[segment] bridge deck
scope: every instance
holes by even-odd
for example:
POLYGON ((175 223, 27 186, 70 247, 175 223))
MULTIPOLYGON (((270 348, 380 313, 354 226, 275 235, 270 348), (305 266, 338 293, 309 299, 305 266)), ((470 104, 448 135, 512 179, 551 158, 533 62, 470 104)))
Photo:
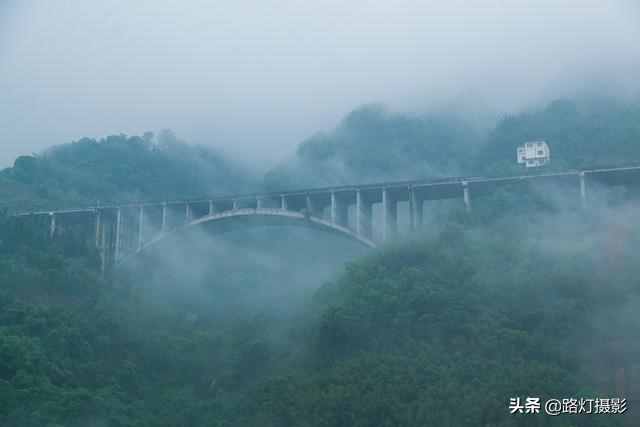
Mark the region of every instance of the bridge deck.
POLYGON ((585 175, 601 176, 640 175, 640 166, 621 167, 566 171, 540 174, 494 177, 469 176, 465 177, 449 177, 437 179, 427 179, 371 183, 367 184, 333 186, 275 192, 255 193, 194 198, 181 200, 147 201, 141 201, 121 203, 113 203, 66 209, 54 209, 20 212, 13 215, 14 216, 89 213, 101 209, 112 209, 132 207, 143 207, 147 206, 193 204, 212 202, 227 203, 257 199, 270 199, 282 197, 290 197, 350 192, 386 189, 390 190, 411 187, 415 189, 454 186, 466 184, 472 187, 478 185, 503 184, 521 181, 549 179, 585 175))

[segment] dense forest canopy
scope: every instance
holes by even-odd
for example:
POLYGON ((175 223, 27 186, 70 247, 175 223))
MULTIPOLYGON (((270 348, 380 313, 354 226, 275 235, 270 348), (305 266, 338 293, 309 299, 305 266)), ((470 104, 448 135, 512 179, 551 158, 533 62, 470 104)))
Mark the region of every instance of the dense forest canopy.
POLYGON ((249 171, 212 149, 202 146, 191 146, 177 139, 171 131, 165 129, 156 136, 152 133, 145 133, 142 137, 121 135, 113 135, 99 140, 87 138, 68 144, 57 146, 34 156, 23 156, 16 159, 14 166, 0 172, 0 197, 4 206, 53 206, 115 201, 142 200, 159 200, 200 197, 206 195, 218 195, 250 191, 256 187, 257 179, 249 171))
POLYGON ((527 141, 545 139, 551 148, 551 163, 545 170, 563 170, 607 166, 627 165, 640 157, 640 103, 627 103, 605 98, 585 100, 557 100, 540 109, 505 116, 486 132, 448 115, 406 115, 388 112, 380 106, 366 106, 349 113, 333 132, 318 134, 301 143, 293 157, 269 172, 264 180, 269 188, 286 188, 319 185, 349 184, 361 182, 452 176, 521 174, 523 170, 515 161, 517 147, 527 141))
POLYGON ((478 171, 500 174, 518 171, 514 159, 517 146, 526 141, 545 139, 552 149, 552 163, 549 169, 556 170, 607 167, 611 167, 638 163, 640 155, 640 103, 625 103, 609 99, 598 98, 594 100, 584 101, 558 100, 539 110, 508 116, 501 120, 488 136, 485 148, 479 152, 476 165, 478 171))
POLYGON ((316 134, 300 144, 293 158, 268 172, 265 178, 267 188, 287 188, 305 186, 348 184, 359 182, 373 182, 385 180, 404 180, 465 173, 469 167, 473 152, 480 138, 480 134, 462 120, 446 115, 408 115, 388 112, 383 106, 370 105, 359 108, 348 114, 332 132, 316 134))
POLYGON ((306 187, 453 176, 521 174, 523 170, 515 161, 516 147, 529 140, 546 140, 551 148, 551 163, 543 169, 548 171, 626 165, 640 158, 640 103, 628 103, 600 98, 588 101, 558 100, 541 109, 505 116, 487 131, 482 131, 458 117, 442 114, 415 115, 392 113, 377 105, 363 106, 348 114, 333 131, 317 134, 302 142, 293 156, 271 170, 261 179, 247 168, 208 147, 187 145, 166 129, 157 135, 149 132, 141 136, 114 135, 98 140, 88 138, 51 148, 43 153, 17 158, 13 167, 0 171, 1 205, 20 208, 83 204, 117 200, 154 200, 195 197, 265 190, 280 190, 306 187))
MULTIPOLYGON (((474 215, 467 216, 460 205, 433 219, 425 232, 365 255, 343 242, 307 232, 253 232, 218 241, 202 234, 180 248, 149 254, 138 266, 107 281, 99 274, 97 252, 68 238, 52 240, 0 213, 0 426, 248 426, 314 426, 589 427, 622 426, 622 417, 521 417, 508 415, 509 397, 614 397, 616 370, 622 366, 637 374, 640 282, 635 254, 640 250, 637 192, 593 199, 588 213, 560 188, 532 188, 517 193, 507 190, 474 201, 474 215)), ((563 100, 538 110, 506 117, 486 134, 444 115, 408 116, 369 106, 350 113, 335 130, 303 141, 293 159, 272 170, 262 182, 214 151, 181 143, 170 133, 88 139, 17 159, 13 167, 0 172, 0 192, 3 202, 44 205, 62 202, 173 197, 272 188, 457 174, 523 173, 514 167, 516 146, 529 139, 547 139, 553 151, 549 170, 640 161, 640 106, 609 102, 586 103, 563 100)))

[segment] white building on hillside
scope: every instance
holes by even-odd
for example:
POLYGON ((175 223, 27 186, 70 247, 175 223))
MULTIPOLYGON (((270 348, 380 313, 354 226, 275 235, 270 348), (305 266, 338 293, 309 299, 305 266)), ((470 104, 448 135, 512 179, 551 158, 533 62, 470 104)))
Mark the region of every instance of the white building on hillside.
POLYGON ((550 162, 550 150, 548 144, 544 141, 530 141, 525 143, 517 148, 517 164, 524 164, 527 168, 534 167, 540 167, 550 162))

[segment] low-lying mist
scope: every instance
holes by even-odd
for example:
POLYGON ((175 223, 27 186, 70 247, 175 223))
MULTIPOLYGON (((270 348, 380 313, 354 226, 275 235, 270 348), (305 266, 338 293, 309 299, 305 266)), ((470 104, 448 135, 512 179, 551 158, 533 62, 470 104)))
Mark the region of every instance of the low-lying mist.
MULTIPOLYGON (((58 424, 70 420, 86 426, 86 420, 128 419, 130 426, 144 419, 151 425, 204 425, 214 419, 238 426, 335 425, 348 412, 363 425, 445 425, 510 427, 513 423, 506 408, 510 396, 577 397, 637 396, 639 354, 637 340, 640 267, 634 258, 640 247, 638 194, 632 181, 617 188, 589 179, 584 207, 577 179, 563 183, 521 184, 482 196, 471 191, 472 212, 467 214, 461 199, 426 201, 423 229, 369 251, 345 238, 303 228, 273 227, 239 229, 222 235, 205 226, 177 232, 147 250, 109 283, 65 253, 65 235, 42 250, 5 242, 0 257, 0 281, 12 284, 0 298, 5 343, 18 333, 24 345, 0 347, 13 369, 32 373, 39 380, 31 388, 34 398, 25 403, 14 401, 0 420, 11 425, 25 416, 44 426, 41 408, 55 404, 66 409, 56 415, 58 424), (67 403, 76 393, 84 393, 83 403, 67 403), (47 358, 42 368, 30 366, 28 362, 47 358)), ((23 383, 9 384, 19 394, 23 383)), ((550 427, 565 426, 552 419, 550 427)))
POLYGON ((365 254, 368 250, 358 243, 343 237, 298 227, 273 226, 243 229, 220 234, 210 233, 205 227, 170 236, 145 252, 133 265, 136 287, 143 289, 144 298, 152 299, 156 297, 175 304, 183 303, 196 310, 204 309, 212 316, 233 316, 257 314, 261 312, 286 315, 296 314, 303 304, 323 283, 339 274, 347 262, 365 254))
MULTIPOLYGON (((311 327, 307 322, 332 306, 374 304, 367 309, 376 310, 375 302, 363 300, 354 284, 360 280, 352 273, 363 266, 370 266, 372 292, 380 286, 391 286, 382 292, 401 299, 393 279, 393 271, 417 268, 458 286, 469 286, 484 295, 492 295, 498 307, 483 307, 511 313, 524 323, 520 326, 556 346, 555 337, 564 336, 567 356, 580 362, 581 374, 609 390, 614 390, 610 368, 600 376, 587 372, 589 367, 603 369, 613 360, 630 370, 637 369, 632 362, 640 352, 634 339, 640 320, 634 309, 640 297, 640 270, 634 256, 640 249, 640 236, 635 223, 640 214, 640 202, 623 187, 609 187, 591 181, 586 205, 582 206, 578 189, 573 185, 546 184, 516 187, 473 199, 473 211, 468 215, 459 201, 431 201, 425 204, 424 229, 401 237, 372 252, 347 239, 301 228, 274 227, 241 230, 221 235, 211 235, 205 228, 169 238, 139 258, 129 279, 143 310, 171 311, 188 324, 206 328, 218 323, 232 329, 241 323, 268 341, 286 354, 307 344, 290 340, 303 328, 311 327), (459 264, 459 283, 445 271, 447 262, 459 264), (537 322, 547 328, 557 323, 557 331, 538 329, 537 322), (449 259, 443 265, 437 259, 449 259)), ((376 331, 370 330, 357 340, 376 340, 376 331)), ((400 315, 405 308, 397 307, 390 316, 400 315)), ((412 283, 418 289, 424 284, 412 283)))

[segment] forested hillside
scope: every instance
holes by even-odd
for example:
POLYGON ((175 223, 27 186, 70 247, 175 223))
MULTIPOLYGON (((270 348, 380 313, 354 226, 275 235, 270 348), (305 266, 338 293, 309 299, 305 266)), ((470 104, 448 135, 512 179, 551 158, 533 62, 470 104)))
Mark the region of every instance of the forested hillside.
POLYGON ((319 134, 303 142, 293 157, 268 173, 264 181, 269 188, 286 188, 313 185, 348 184, 389 180, 431 178, 444 176, 497 175, 520 174, 523 170, 516 162, 516 147, 527 141, 546 140, 551 148, 551 163, 543 169, 547 171, 622 165, 626 165, 640 158, 640 103, 626 103, 604 98, 578 101, 558 100, 542 108, 505 116, 485 134, 459 119, 444 115, 407 115, 390 113, 381 107, 368 106, 352 111, 332 132, 319 134))
MULTIPOLYGON (((248 232, 221 240, 202 234, 141 258, 139 264, 107 281, 99 275, 97 253, 64 237, 51 241, 0 212, 0 427, 125 427, 168 426, 326 427, 433 426, 460 427, 613 427, 622 425, 622 416, 549 417, 508 415, 509 397, 616 397, 616 375, 621 366, 637 375, 640 349, 637 338, 640 322, 636 309, 640 295, 638 204, 632 193, 593 199, 590 211, 579 211, 578 198, 559 203, 562 188, 532 189, 516 192, 506 190, 474 202, 474 214, 468 217, 460 205, 430 223, 425 232, 367 254, 337 238, 306 231, 248 232)), ((605 163, 640 162, 639 109, 614 103, 604 107, 562 100, 540 110, 507 117, 485 136, 447 117, 407 117, 367 106, 352 113, 332 132, 304 141, 294 158, 265 177, 267 188, 475 173, 508 173, 515 162, 515 147, 528 138, 546 138, 553 149, 551 169, 605 163)), ((213 192, 241 191, 257 186, 242 170, 213 152, 184 145, 169 134, 156 137, 112 137, 97 141, 87 139, 17 160, 15 166, 0 173, 1 199, 41 205, 122 198, 160 198, 213 192)))
POLYGON ((487 132, 482 132, 458 118, 443 114, 415 115, 392 113, 380 106, 364 106, 348 114, 334 130, 316 135, 302 142, 293 156, 267 173, 263 180, 249 170, 210 148, 191 146, 180 141, 170 131, 140 136, 113 135, 99 140, 88 138, 55 147, 37 155, 18 157, 13 167, 0 171, 0 206, 21 207, 54 206, 93 203, 100 201, 178 198, 259 190, 279 190, 314 186, 465 175, 501 175, 522 173, 523 169, 515 163, 516 147, 527 140, 544 139, 551 145, 552 161, 545 171, 630 164, 640 156, 640 105, 604 99, 588 101, 558 100, 541 109, 506 116, 487 132))
MULTIPOLYGON (((634 255, 640 247, 640 235, 629 230, 612 246, 608 225, 601 219, 565 232, 562 224, 545 219, 544 238, 523 232, 517 217, 513 221, 490 228, 451 223, 437 239, 401 244, 352 263, 345 274, 321 288, 311 302, 297 302, 269 290, 305 286, 304 277, 280 277, 280 283, 265 284, 266 278, 250 286, 224 287, 232 277, 210 275, 200 283, 192 283, 184 276, 145 279, 145 272, 108 284, 91 270, 91 259, 70 256, 55 246, 13 246, 7 241, 0 256, 1 309, 0 324, 0 421, 7 426, 67 425, 150 426, 200 425, 281 426, 414 426, 418 425, 485 426, 529 425, 507 413, 506 403, 509 396, 611 396, 617 364, 636 361, 640 351, 634 338, 639 326, 634 310, 640 288, 634 255), (257 299, 267 304, 247 304, 242 298, 267 291, 257 299)), ((571 419, 544 420, 548 426, 618 426, 621 418, 592 417, 573 424, 571 419)), ((254 269, 248 259, 244 269, 254 269)))
POLYGON ((151 132, 141 136, 114 135, 99 140, 87 138, 68 144, 57 146, 37 155, 18 157, 13 167, 0 171, 0 204, 14 208, 64 206, 101 202, 135 200, 159 200, 244 192, 256 188, 257 179, 246 170, 221 154, 209 148, 189 145, 178 140, 171 131, 163 131, 156 137, 151 132))
POLYGON ((332 132, 320 133, 304 141, 299 145, 294 157, 270 171, 265 178, 266 186, 271 189, 343 184, 424 178, 464 173, 470 167, 474 152, 474 143, 479 140, 480 134, 463 121, 448 115, 414 115, 391 113, 381 106, 364 106, 348 114, 332 132))
POLYGON ((520 168, 514 163, 516 147, 525 141, 545 139, 551 147, 552 161, 547 169, 560 170, 599 167, 609 167, 632 164, 640 162, 640 102, 628 103, 601 98, 587 101, 558 100, 541 109, 508 116, 501 120, 489 134, 485 143, 476 160, 476 170, 483 173, 502 174, 518 172, 520 168))
POLYGON ((499 227, 480 230, 451 228, 434 241, 410 244, 391 249, 351 265, 347 274, 318 292, 321 313, 310 331, 306 369, 281 375, 264 383, 252 394, 247 425, 290 426, 298 425, 323 426, 512 426, 516 425, 579 426, 619 425, 616 419, 523 419, 506 414, 506 396, 534 395, 541 396, 611 393, 616 364, 623 360, 634 360, 640 353, 640 347, 631 341, 639 325, 637 316, 631 314, 638 299, 637 269, 631 255, 639 243, 637 232, 625 239, 626 253, 611 266, 601 262, 612 255, 596 248, 607 236, 586 228, 567 233, 553 227, 544 230, 556 236, 541 242, 521 233, 517 224, 503 224, 499 227), (561 247, 574 232, 585 240, 585 247, 561 247), (622 347, 615 344, 620 341, 630 344, 622 347))

